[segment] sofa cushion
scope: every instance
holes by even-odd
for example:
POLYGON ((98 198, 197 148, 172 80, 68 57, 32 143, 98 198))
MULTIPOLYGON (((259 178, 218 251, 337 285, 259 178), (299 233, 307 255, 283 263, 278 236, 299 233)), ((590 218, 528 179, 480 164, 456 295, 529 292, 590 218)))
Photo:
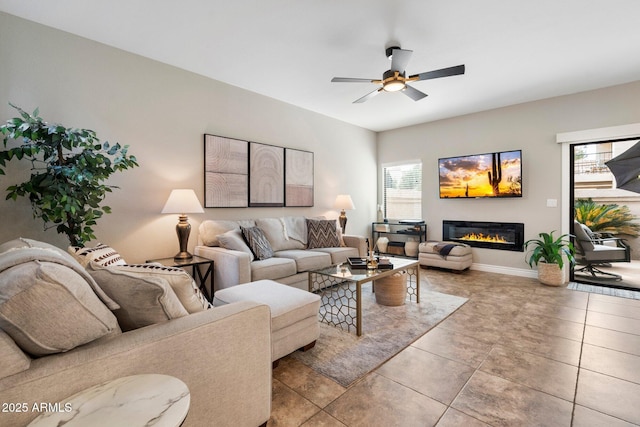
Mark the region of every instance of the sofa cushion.
POLYGON ((203 311, 210 308, 210 304, 192 277, 186 271, 181 268, 173 267, 168 267, 158 263, 148 263, 146 264, 138 264, 110 267, 110 269, 126 273, 139 278, 154 277, 158 277, 166 280, 173 290, 182 305, 189 314, 203 311))
POLYGON ((331 264, 331 258, 330 254, 317 251, 307 250, 287 250, 274 253, 275 257, 291 259, 295 261, 297 272, 302 272, 329 267, 331 264))
POLYGON ((265 260, 257 260, 251 263, 250 267, 251 269, 251 280, 253 281, 265 279, 277 280, 278 279, 295 275, 297 271, 296 263, 293 259, 273 257, 265 260))
POLYGON ((103 267, 92 262, 88 267, 90 273, 102 289, 114 300, 120 305, 120 309, 114 311, 121 328, 126 331, 146 326, 168 320, 185 316, 189 314, 180 301, 166 279, 156 275, 140 275, 114 268, 103 267))
POLYGON ((359 252, 357 248, 347 247, 338 247, 334 248, 316 248, 312 250, 315 252, 323 252, 329 254, 331 257, 331 264, 339 264, 345 262, 347 262, 349 257, 359 257, 359 252))
POLYGON ((116 319, 106 306, 100 301, 86 280, 72 269, 56 263, 37 261, 28 261, 3 270, 0 274, 0 328, 6 332, 22 350, 36 356, 64 352, 111 333, 120 332, 116 319))
POLYGON ((208 246, 220 246, 218 239, 218 236, 234 229, 239 229, 239 225, 236 221, 218 220, 204 220, 199 227, 199 238, 203 245, 208 246))
POLYGON ((3 363, 0 363, 0 379, 28 369, 31 361, 25 354, 16 344, 4 331, 0 330, 0 359, 3 363))
POLYGON ((86 267, 91 261, 103 266, 126 265, 125 261, 116 250, 102 243, 98 243, 95 247, 92 248, 69 246, 68 251, 82 266, 86 267))
POLYGON ((318 248, 339 247, 340 243, 336 228, 336 220, 325 220, 307 219, 308 239, 308 249, 318 248))
POLYGON ((306 247, 305 242, 300 239, 297 232, 301 225, 305 221, 305 217, 281 217, 277 218, 263 218, 255 220, 257 226, 263 231, 269 242, 274 252, 291 249, 303 249, 306 247))
POLYGON ((259 260, 264 260, 273 257, 273 250, 263 231, 258 227, 241 227, 243 235, 254 255, 259 260))
POLYGON ((242 234, 241 230, 236 228, 228 231, 222 234, 217 236, 219 246, 226 249, 239 251, 247 253, 250 255, 251 261, 253 261, 255 257, 251 249, 247 245, 242 234))
POLYGON ((204 220, 199 227, 199 235, 198 237, 201 243, 206 246, 220 246, 217 236, 225 233, 230 230, 236 229, 240 229, 241 226, 247 227, 251 227, 255 226, 255 222, 252 220, 240 220, 236 221, 230 220, 204 220))

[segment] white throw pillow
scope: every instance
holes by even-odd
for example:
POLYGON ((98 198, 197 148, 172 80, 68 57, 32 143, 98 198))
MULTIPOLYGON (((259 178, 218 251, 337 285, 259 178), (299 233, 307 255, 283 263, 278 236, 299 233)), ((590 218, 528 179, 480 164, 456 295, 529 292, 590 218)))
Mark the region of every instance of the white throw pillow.
POLYGON ((220 247, 231 250, 241 251, 249 254, 252 262, 255 258, 253 253, 246 243, 241 231, 238 227, 237 229, 230 230, 222 234, 217 236, 220 247))

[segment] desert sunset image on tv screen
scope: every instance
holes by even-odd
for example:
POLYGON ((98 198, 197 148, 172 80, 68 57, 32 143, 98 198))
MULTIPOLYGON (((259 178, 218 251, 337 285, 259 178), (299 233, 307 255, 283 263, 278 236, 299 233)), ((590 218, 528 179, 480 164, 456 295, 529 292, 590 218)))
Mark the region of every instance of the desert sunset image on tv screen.
POLYGON ((439 159, 439 182, 440 198, 474 198, 497 197, 522 197, 522 183, 521 150, 514 151, 500 152, 439 159))

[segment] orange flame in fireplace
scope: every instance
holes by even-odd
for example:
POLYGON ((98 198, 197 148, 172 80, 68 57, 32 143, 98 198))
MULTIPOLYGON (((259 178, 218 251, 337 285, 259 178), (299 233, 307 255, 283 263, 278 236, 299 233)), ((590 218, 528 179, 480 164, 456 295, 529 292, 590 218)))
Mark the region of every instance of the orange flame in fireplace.
POLYGON ((460 238, 462 240, 480 241, 484 242, 501 243, 509 243, 506 239, 502 237, 497 234, 492 236, 493 235, 486 235, 482 233, 469 233, 460 238))

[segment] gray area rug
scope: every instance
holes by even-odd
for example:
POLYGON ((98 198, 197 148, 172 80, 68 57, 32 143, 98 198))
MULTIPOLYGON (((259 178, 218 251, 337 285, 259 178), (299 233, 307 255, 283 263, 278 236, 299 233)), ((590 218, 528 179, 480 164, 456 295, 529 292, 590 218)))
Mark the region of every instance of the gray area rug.
POLYGON ((376 368, 412 343, 454 312, 466 302, 466 298, 421 289, 421 303, 407 302, 401 306, 393 307, 377 305, 370 283, 362 286, 363 335, 359 337, 353 332, 347 332, 324 323, 320 323, 320 336, 314 348, 306 352, 296 351, 291 356, 323 375, 346 387, 376 368))

